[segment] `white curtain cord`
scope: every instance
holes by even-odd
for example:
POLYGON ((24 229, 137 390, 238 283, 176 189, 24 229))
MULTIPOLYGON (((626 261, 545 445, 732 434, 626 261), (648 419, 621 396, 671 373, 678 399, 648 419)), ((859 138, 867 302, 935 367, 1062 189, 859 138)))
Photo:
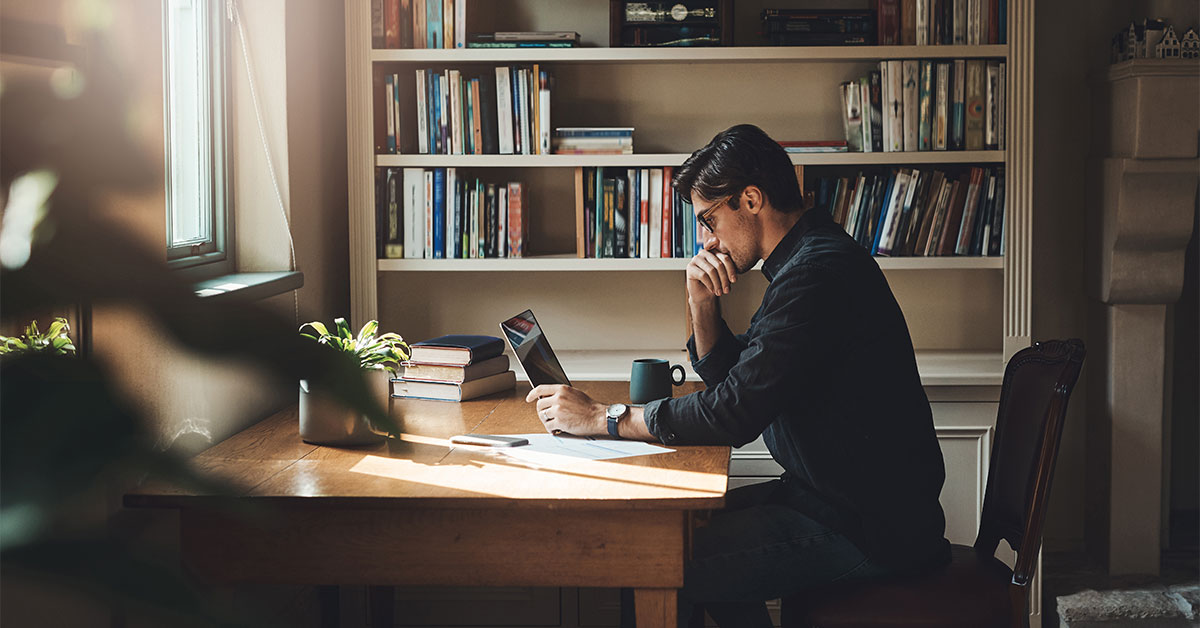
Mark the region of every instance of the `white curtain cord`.
MULTIPOLYGON (((238 0, 226 0, 226 6, 227 18, 236 25, 243 55, 250 92, 261 142, 263 147, 273 188, 278 202, 278 207, 284 224, 289 246, 290 260, 289 258, 290 270, 296 270, 297 264, 293 238, 290 227, 290 223, 275 170, 271 150, 266 137, 261 108, 257 95, 255 75, 245 32, 238 7, 238 0)), ((297 326, 299 317, 298 312, 298 292, 293 289, 294 305, 294 316, 297 326)))

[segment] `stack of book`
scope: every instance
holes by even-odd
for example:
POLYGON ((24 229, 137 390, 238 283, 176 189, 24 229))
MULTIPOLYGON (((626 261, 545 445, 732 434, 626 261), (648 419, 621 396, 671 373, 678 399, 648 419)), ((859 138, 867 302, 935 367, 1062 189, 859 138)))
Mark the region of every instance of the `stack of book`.
POLYGON ((1003 150, 1005 146, 1005 97, 1006 63, 999 61, 957 59, 944 61, 924 60, 892 60, 879 62, 878 70, 857 80, 841 83, 842 118, 847 144, 851 152, 886 152, 948 150, 1003 150))
POLYGON ((502 339, 490 336, 462 335, 448 335, 412 344, 411 359, 403 364, 403 375, 392 379, 392 397, 455 401, 463 401, 514 388, 516 374, 509 368, 509 358, 503 353, 504 344, 502 339))
POLYGON ((815 179, 815 197, 819 206, 827 207, 837 223, 875 256, 995 256, 1004 254, 1005 206, 1005 177, 1003 168, 991 169, 972 167, 957 176, 938 170, 897 169, 885 174, 860 173, 849 177, 819 177, 815 179))
POLYGON ((876 38, 875 12, 866 10, 771 9, 762 11, 763 35, 772 45, 813 46, 874 45, 876 38))
POLYGON ((573 31, 523 31, 515 32, 474 33, 468 35, 467 48, 564 48, 577 47, 580 43, 580 34, 573 31))
POLYGON ((371 0, 372 18, 372 43, 374 48, 464 48, 466 44, 465 28, 466 22, 466 0, 371 0))
POLYGON ((457 168, 376 168, 377 255, 382 258, 432 259, 451 258, 458 259, 524 257, 527 244, 527 198, 525 184, 518 182, 490 183, 461 175, 457 168))
MULTIPOLYGON (((416 110, 403 115, 415 116, 416 151, 422 154, 549 154, 552 77, 538 63, 531 66, 498 66, 493 73, 470 76, 457 69, 438 70, 420 69, 415 71, 416 93, 416 110)), ((376 142, 378 152, 399 153, 404 122, 400 104, 400 74, 383 75, 377 88, 376 109, 385 124, 378 124, 376 142)))
POLYGON ((879 45, 977 45, 1006 43, 1007 0, 874 0, 877 16, 877 37, 879 45))
POLYGON ((802 154, 811 153, 834 153, 847 152, 848 146, 846 140, 805 140, 803 141, 779 141, 778 143, 783 147, 786 152, 802 154))
POLYGON ((673 168, 587 168, 578 169, 576 177, 578 253, 581 258, 681 258, 693 256, 704 243, 690 202, 675 192, 671 184, 673 168))
POLYGON ((558 127, 553 142, 554 154, 633 154, 633 127, 558 127))

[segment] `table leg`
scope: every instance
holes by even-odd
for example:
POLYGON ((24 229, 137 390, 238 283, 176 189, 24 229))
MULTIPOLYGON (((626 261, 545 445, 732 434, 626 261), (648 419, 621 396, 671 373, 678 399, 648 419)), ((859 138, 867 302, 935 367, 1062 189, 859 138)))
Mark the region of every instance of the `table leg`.
POLYGON ((635 612, 638 628, 675 628, 677 623, 677 590, 672 588, 668 589, 647 589, 639 588, 634 591, 635 612))

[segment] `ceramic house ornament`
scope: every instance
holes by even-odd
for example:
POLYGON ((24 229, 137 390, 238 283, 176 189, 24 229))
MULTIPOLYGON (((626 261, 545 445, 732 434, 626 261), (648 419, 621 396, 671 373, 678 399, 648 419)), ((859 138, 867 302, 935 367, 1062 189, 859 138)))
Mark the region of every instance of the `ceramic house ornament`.
POLYGON ((1180 56, 1184 59, 1195 59, 1200 58, 1200 37, 1195 28, 1189 28, 1180 41, 1180 56))
POLYGON ((1180 58, 1181 49, 1179 40, 1174 31, 1173 26, 1167 26, 1162 39, 1156 47, 1155 56, 1162 59, 1176 59, 1180 58))
POLYGON ((1154 58, 1156 55, 1157 46, 1161 41, 1165 33, 1166 25, 1165 19, 1157 18, 1145 18, 1141 28, 1141 42, 1139 48, 1138 58, 1154 58))

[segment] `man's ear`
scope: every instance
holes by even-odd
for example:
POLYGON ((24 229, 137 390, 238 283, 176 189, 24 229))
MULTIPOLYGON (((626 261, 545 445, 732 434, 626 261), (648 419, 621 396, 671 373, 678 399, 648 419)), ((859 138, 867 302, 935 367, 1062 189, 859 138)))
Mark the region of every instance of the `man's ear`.
POLYGON ((761 189, 754 185, 750 185, 745 188, 742 193, 742 199, 747 210, 753 214, 758 214, 761 210, 763 206, 764 197, 761 189))

